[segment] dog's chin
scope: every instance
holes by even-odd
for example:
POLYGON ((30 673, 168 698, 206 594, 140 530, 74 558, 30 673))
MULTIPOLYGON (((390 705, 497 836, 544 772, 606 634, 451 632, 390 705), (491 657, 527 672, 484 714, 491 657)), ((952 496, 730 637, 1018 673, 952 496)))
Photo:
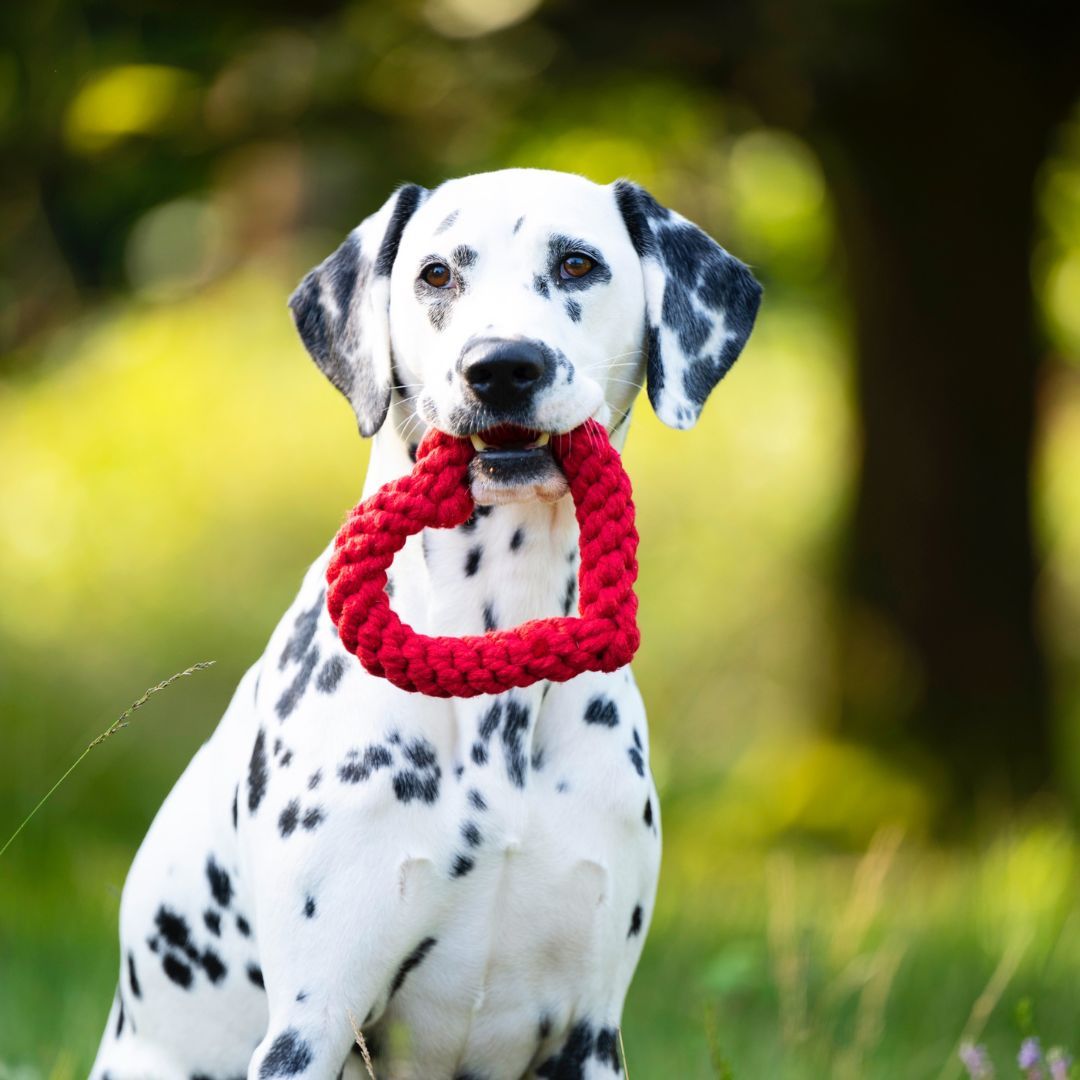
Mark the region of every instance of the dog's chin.
POLYGON ((548 446, 530 449, 486 449, 478 452, 470 464, 471 490, 474 502, 479 505, 494 505, 535 500, 546 502, 556 502, 568 493, 568 482, 552 456, 548 446))

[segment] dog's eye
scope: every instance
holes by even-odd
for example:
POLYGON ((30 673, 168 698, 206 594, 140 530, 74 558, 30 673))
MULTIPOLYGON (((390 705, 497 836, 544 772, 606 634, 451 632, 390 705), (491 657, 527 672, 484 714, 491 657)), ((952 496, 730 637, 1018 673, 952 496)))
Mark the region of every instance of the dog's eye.
POLYGON ((595 264, 592 258, 579 253, 568 255, 562 262, 560 268, 560 276, 565 279, 570 278, 582 278, 592 270, 595 264))
POLYGON ((424 268, 421 275, 424 281, 430 285, 437 288, 446 288, 451 282, 451 273, 449 268, 445 264, 439 263, 432 263, 424 268))

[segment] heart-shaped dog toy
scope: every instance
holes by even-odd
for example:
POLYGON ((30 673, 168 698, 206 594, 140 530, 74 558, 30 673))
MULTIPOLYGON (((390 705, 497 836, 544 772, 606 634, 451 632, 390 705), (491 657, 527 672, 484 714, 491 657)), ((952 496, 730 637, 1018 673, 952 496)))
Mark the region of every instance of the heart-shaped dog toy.
POLYGON ((388 568, 408 537, 428 527, 451 528, 463 524, 474 511, 468 468, 475 452, 471 442, 430 429, 420 444, 413 472, 389 483, 354 508, 335 539, 335 550, 327 569, 327 604, 342 643, 371 674, 384 677, 401 689, 438 697, 468 697, 527 686, 541 680, 565 681, 585 671, 613 671, 631 661, 641 639, 636 623, 637 540, 630 482, 604 428, 593 419, 569 433, 551 437, 550 448, 568 483, 580 531, 579 616, 535 619, 513 628, 460 637, 434 637, 417 633, 394 614, 385 591, 388 568))

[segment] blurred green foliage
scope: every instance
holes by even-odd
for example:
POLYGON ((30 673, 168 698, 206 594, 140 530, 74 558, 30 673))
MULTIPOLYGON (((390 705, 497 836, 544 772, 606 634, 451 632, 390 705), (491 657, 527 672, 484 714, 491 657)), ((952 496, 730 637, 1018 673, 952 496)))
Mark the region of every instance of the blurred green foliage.
MULTIPOLYGON (((603 88, 583 98, 543 77, 556 45, 523 0, 432 0, 423 7, 356 3, 304 21, 267 11, 218 20, 164 42, 161 12, 148 12, 137 35, 126 21, 52 2, 21 12, 37 51, 62 38, 78 42, 45 82, 31 82, 10 54, 0 54, 0 132, 40 170, 13 169, 0 209, 9 245, 0 279, 0 335, 12 346, 0 364, 0 832, 16 823, 88 741, 146 686, 200 659, 218 666, 156 698, 132 728, 95 751, 0 863, 0 1077, 84 1076, 112 996, 118 893, 135 847, 178 772, 212 727, 315 556, 359 493, 367 454, 344 403, 305 357, 283 303, 294 282, 395 184, 517 163, 582 172, 601 182, 629 174, 718 236, 766 279, 769 298, 751 345, 692 433, 669 432, 639 405, 625 456, 640 513, 642 650, 636 668, 651 715, 654 769, 665 809, 665 863, 655 924, 628 1005, 623 1036, 634 1077, 713 1076, 819 1078, 958 1076, 955 1052, 974 1004, 997 968, 1009 976, 981 1035, 1003 1060, 1016 1048, 1012 1005, 1030 995, 1047 1041, 1070 1041, 1080 1031, 1078 842, 1053 799, 951 848, 930 839, 940 793, 932 760, 915 768, 834 736, 836 592, 859 446, 849 334, 829 192, 817 157, 795 135, 763 126, 743 103, 615 64, 603 88), (50 134, 28 137, 30 116, 50 134)), ((1048 366, 1034 481, 1043 566, 1040 599, 1062 730, 1080 733, 1080 118, 1067 127, 1038 187, 1044 229, 1032 270, 1055 358, 1048 366)), ((883 647, 861 677, 900 695, 909 676, 883 647)), ((1062 768, 1080 792, 1080 734, 1062 768)))

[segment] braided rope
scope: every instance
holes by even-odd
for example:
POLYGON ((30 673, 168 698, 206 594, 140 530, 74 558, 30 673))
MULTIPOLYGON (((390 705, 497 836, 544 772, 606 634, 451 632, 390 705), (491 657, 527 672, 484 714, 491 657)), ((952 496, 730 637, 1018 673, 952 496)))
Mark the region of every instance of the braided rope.
POLYGON ((570 433, 551 437, 551 449, 569 484, 580 532, 579 617, 533 619, 514 628, 461 637, 433 637, 417 633, 393 613, 385 590, 388 568, 408 537, 428 527, 453 528, 465 522, 474 511, 469 482, 469 464, 475 452, 470 442, 431 429, 421 442, 413 472, 387 484, 352 510, 335 540, 335 550, 327 569, 327 605, 344 647, 359 658, 367 672, 384 677, 399 688, 437 697, 468 697, 531 685, 540 680, 565 681, 585 671, 613 671, 629 662, 639 645, 635 594, 637 535, 629 480, 603 426, 592 419, 570 433))

